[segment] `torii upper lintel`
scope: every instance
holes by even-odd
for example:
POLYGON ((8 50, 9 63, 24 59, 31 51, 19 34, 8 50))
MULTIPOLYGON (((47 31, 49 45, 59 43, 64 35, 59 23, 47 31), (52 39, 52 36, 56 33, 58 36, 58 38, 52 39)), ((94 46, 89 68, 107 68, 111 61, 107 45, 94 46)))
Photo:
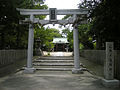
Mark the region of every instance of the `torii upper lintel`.
MULTIPOLYGON (((55 10, 57 11, 56 14, 59 15, 75 15, 73 14, 80 15, 80 14, 83 15, 88 14, 89 10, 90 9, 57 9, 59 10, 55 10)), ((37 15, 49 15, 50 14, 48 9, 21 9, 17 8, 18 11, 20 11, 20 14, 23 15, 32 15, 30 14, 37 15)))

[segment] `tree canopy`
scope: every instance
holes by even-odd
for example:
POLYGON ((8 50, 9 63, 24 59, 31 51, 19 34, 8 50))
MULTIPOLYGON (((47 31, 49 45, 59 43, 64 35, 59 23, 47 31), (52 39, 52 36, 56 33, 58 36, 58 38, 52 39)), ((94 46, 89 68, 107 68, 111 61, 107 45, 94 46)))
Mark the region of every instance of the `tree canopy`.
POLYGON ((120 34, 119 36, 120 31, 120 27, 119 23, 120 24, 119 20, 120 16, 120 6, 118 5, 120 1, 114 0, 83 0, 82 3, 79 4, 79 8, 88 8, 92 9, 90 11, 89 17, 91 26, 90 25, 89 35, 92 36, 93 40, 96 40, 97 49, 105 49, 105 42, 111 41, 114 42, 115 48, 116 49, 120 49, 119 45, 120 43, 120 34))
POLYGON ((115 49, 120 49, 118 45, 119 45, 120 41, 120 34, 119 36, 120 30, 120 21, 119 23, 120 15, 120 7, 118 3, 120 2, 120 1, 114 0, 102 0, 100 4, 95 8, 92 14, 93 20, 93 25, 91 29, 91 31, 96 35, 96 39, 97 37, 101 38, 101 43, 105 43, 107 41, 113 41, 115 44, 115 49))
MULTIPOLYGON (((21 16, 17 10, 15 9, 18 8, 33 8, 46 9, 48 8, 47 5, 41 5, 39 4, 35 5, 31 2, 34 0, 0 0, 0 13, 1 11, 0 18, 0 49, 22 49, 27 48, 28 32, 28 25, 19 25, 19 20, 21 20, 25 18, 25 16, 21 16)), ((43 19, 46 17, 44 16, 35 16, 38 17, 41 19, 43 19)))
MULTIPOLYGON (((60 31, 54 28, 48 28, 40 27, 42 28, 36 27, 35 28, 35 39, 36 41, 39 37, 40 41, 40 42, 35 42, 35 45, 37 45, 37 43, 38 43, 42 44, 40 46, 42 50, 46 50, 50 51, 50 48, 51 50, 54 46, 53 42, 52 44, 53 38, 58 37, 62 37, 62 35, 58 32, 60 31)), ((39 47, 37 46, 34 47, 39 47)))

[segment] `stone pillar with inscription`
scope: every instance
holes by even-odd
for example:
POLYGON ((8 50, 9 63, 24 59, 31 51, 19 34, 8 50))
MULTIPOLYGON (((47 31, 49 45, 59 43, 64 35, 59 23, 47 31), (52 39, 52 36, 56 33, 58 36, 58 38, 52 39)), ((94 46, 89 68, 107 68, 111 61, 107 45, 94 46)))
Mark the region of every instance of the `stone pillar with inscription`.
POLYGON ((102 79, 102 84, 107 87, 119 87, 119 81, 115 79, 114 78, 114 49, 113 42, 106 42, 106 57, 104 65, 104 79, 102 79))

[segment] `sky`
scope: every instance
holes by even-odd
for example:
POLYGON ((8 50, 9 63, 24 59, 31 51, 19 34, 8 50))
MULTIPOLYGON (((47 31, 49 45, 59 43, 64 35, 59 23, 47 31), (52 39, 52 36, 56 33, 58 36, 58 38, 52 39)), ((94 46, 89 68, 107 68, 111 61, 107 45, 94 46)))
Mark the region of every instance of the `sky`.
MULTIPOLYGON (((80 0, 45 0, 45 4, 50 8, 64 9, 78 9, 78 5, 80 2, 80 0)), ((49 27, 48 26, 51 28, 63 29, 64 29, 64 27, 60 28, 59 27, 59 25, 54 25, 56 26, 50 25, 46 25, 45 27, 49 27)), ((59 16, 56 18, 60 19, 64 17, 65 16, 59 16)), ((47 20, 49 17, 48 15, 47 20)))
POLYGON ((45 0, 45 4, 47 4, 49 8, 53 8, 64 9, 76 9, 77 8, 77 4, 79 4, 80 0, 45 0))

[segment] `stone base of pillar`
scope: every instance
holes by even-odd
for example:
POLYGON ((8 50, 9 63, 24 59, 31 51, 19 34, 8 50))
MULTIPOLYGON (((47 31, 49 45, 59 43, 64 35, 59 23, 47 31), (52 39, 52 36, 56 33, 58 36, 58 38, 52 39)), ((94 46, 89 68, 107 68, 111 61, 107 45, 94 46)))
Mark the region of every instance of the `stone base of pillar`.
POLYGON ((72 71, 72 74, 83 74, 83 70, 81 69, 75 69, 75 67, 72 71))
POLYGON ((119 80, 113 79, 115 80, 110 80, 102 79, 102 84, 106 87, 115 87, 113 88, 119 87, 120 83, 119 84, 119 80))
POLYGON ((30 74, 34 73, 36 69, 34 68, 25 68, 25 70, 23 72, 26 74, 30 74))

